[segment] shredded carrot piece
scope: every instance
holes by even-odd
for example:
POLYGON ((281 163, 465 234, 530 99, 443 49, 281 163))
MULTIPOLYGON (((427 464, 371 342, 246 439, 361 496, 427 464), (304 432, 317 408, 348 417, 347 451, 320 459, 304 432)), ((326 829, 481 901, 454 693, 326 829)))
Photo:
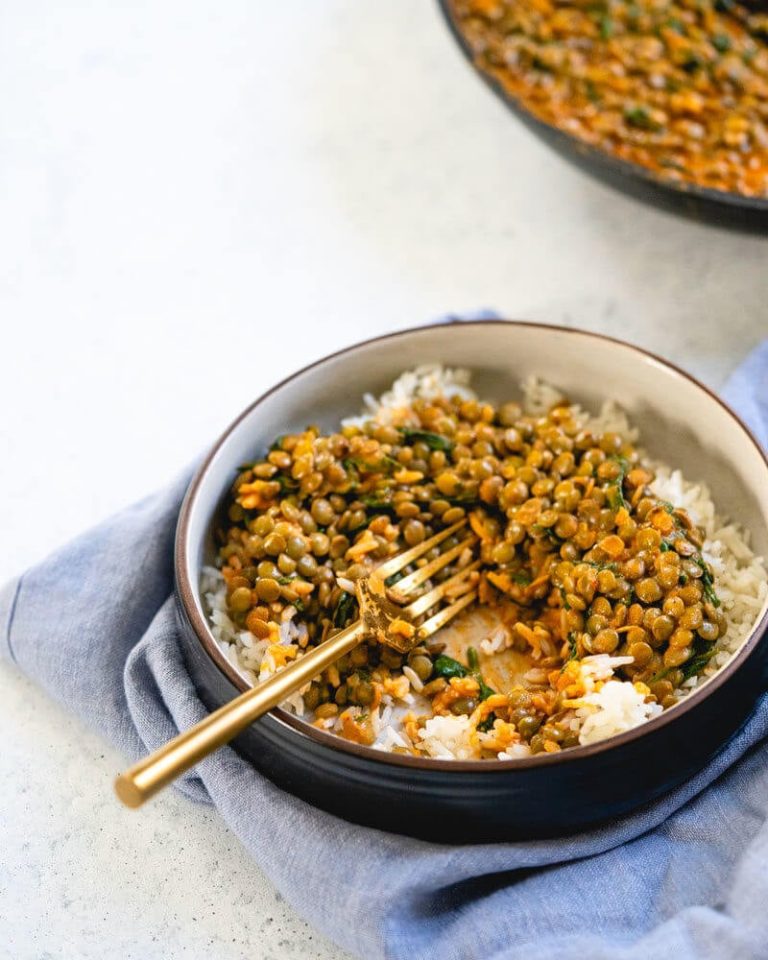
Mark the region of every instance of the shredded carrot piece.
POLYGON ((611 558, 616 559, 624 552, 625 548, 624 541, 617 535, 613 534, 603 538, 598 542, 598 546, 611 558))
POLYGON ((396 618, 391 621, 389 625, 389 633, 409 639, 413 637, 416 631, 413 624, 400 618, 396 618))
POLYGON ((424 479, 424 475, 420 471, 403 469, 394 473, 393 477, 397 483, 405 484, 412 483, 417 483, 424 479))
POLYGON ((662 508, 655 508, 651 512, 650 517, 651 525, 656 529, 663 534, 670 534, 674 529, 675 524, 673 517, 662 508))
POLYGON ((488 580, 502 592, 507 593, 512 589, 512 582, 508 574, 504 572, 489 571, 486 575, 488 580))
POLYGON ((263 480, 258 479, 252 482, 240 484, 237 493, 237 501, 244 509, 253 510, 262 510, 269 506, 274 500, 280 489, 275 490, 273 485, 263 480))
POLYGON ((473 511, 469 517, 470 525, 472 529, 483 542, 489 542, 493 539, 488 528, 487 519, 486 515, 480 511, 473 511))

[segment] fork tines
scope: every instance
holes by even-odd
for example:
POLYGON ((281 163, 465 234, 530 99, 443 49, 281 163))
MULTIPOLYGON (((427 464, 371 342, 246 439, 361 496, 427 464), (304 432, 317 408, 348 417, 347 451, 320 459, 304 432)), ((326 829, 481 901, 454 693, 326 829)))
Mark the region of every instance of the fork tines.
MULTIPOLYGON (((482 562, 475 560, 415 599, 403 609, 403 613, 410 621, 425 613, 445 599, 453 601, 424 622, 418 629, 420 637, 426 637, 436 632, 477 599, 476 572, 482 562)), ((401 579, 388 592, 393 601, 404 603, 414 589, 457 560, 467 551, 471 551, 478 539, 473 533, 401 579)), ((400 572, 423 557, 466 525, 466 519, 462 519, 425 541, 384 562, 375 570, 375 576, 383 581, 400 572)))

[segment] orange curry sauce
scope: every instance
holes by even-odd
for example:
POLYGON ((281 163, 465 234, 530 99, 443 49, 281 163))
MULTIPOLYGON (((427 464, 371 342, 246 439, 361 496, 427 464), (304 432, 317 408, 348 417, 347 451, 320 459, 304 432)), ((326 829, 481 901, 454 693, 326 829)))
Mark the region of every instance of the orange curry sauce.
POLYGON ((453 17, 472 48, 477 66, 500 84, 506 92, 537 118, 623 160, 638 164, 669 180, 756 197, 768 197, 768 13, 726 0, 452 0, 453 17))

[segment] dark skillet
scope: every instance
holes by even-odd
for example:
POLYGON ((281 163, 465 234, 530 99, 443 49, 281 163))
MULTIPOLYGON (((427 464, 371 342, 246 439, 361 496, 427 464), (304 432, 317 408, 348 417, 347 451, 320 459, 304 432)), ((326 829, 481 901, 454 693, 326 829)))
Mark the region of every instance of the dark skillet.
MULTIPOLYGON (((672 212, 717 225, 756 232, 768 232, 768 200, 667 180, 642 166, 619 159, 537 118, 508 93, 498 81, 477 66, 471 47, 452 14, 452 0, 437 0, 450 31, 468 61, 485 82, 526 126, 561 155, 604 183, 640 199, 672 212)), ((759 7, 765 0, 754 0, 753 6, 759 7)))

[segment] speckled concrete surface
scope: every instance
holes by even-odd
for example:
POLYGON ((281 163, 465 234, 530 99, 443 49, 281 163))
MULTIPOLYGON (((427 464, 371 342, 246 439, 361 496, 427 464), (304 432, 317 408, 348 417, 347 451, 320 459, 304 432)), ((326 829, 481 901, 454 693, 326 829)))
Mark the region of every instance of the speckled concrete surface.
POLYGON ((128 811, 114 802, 110 782, 122 763, 120 755, 4 663, 0 665, 0 701, 3 709, 0 838, 0 957, 15 960, 102 960, 109 956, 130 960, 153 958, 215 958, 219 960, 292 960, 302 958, 333 960, 345 956, 299 919, 257 868, 210 808, 198 806, 168 791, 141 812, 128 811))
MULTIPOLYGON (((219 3, 139 0, 123 5, 30 0, 2 5, 0 19, 0 328, 3 334, 0 385, 0 580, 28 565, 83 528, 165 482, 270 382, 339 345, 452 311, 491 306, 511 316, 586 327, 625 337, 681 362, 715 386, 768 330, 768 240, 718 230, 674 218, 610 191, 551 154, 507 114, 470 72, 453 46, 431 0, 347 0, 219 3)), ((15 960, 133 958, 338 958, 282 901, 212 814, 168 793, 137 816, 115 806, 110 782, 122 759, 5 664, 0 666, 0 955, 15 960)))

